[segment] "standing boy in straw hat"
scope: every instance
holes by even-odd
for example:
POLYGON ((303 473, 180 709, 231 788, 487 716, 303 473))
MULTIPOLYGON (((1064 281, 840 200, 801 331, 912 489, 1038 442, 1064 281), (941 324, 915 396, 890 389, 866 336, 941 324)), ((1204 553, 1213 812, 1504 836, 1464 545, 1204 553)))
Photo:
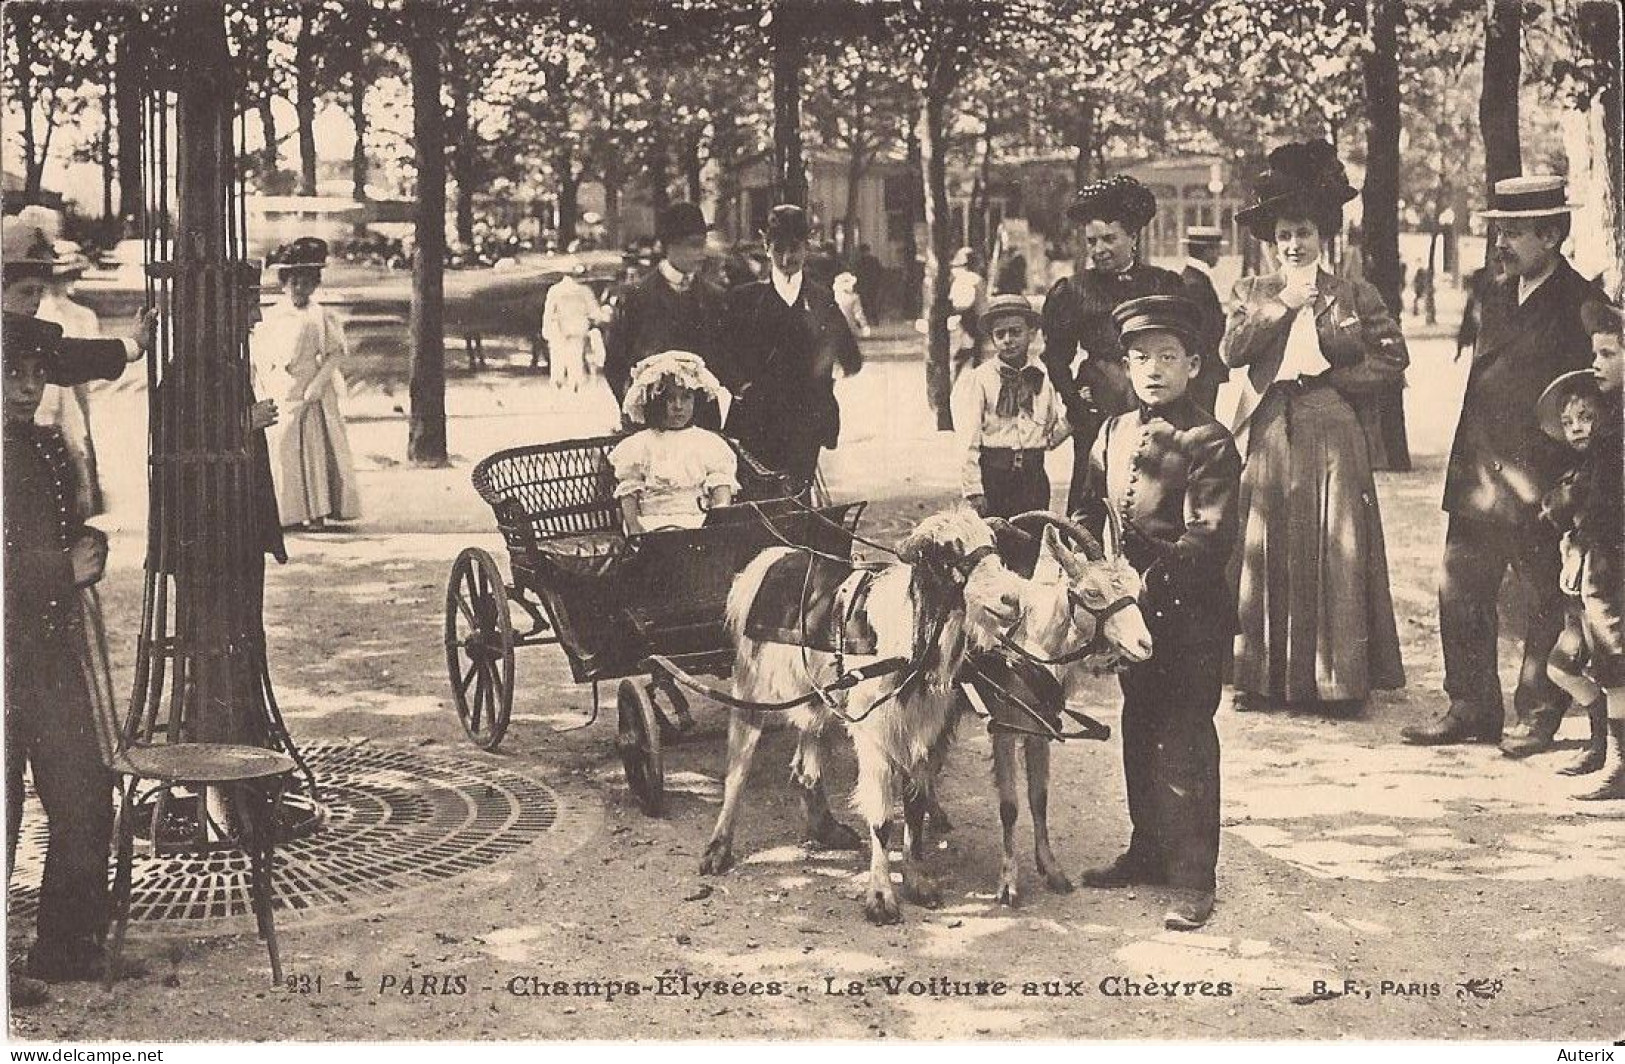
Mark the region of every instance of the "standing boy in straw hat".
POLYGON ((1497 666, 1497 593, 1509 567, 1519 577, 1527 605, 1522 658, 1514 700, 1517 730, 1502 747, 1507 756, 1522 757, 1548 748, 1571 699, 1547 675, 1546 663, 1563 625, 1564 599, 1560 590, 1557 533, 1538 519, 1539 502, 1564 469, 1564 447, 1541 432, 1535 417, 1536 400, 1556 376, 1586 366, 1590 343, 1581 321, 1581 306, 1599 294, 1570 265, 1559 250, 1569 233, 1572 209, 1560 176, 1529 176, 1497 181, 1486 216, 1498 222, 1493 255, 1505 276, 1487 286, 1482 303, 1482 324, 1447 470, 1442 508, 1449 514, 1439 597, 1447 711, 1433 722, 1403 729, 1406 742, 1424 745, 1501 741, 1505 709, 1497 666))
POLYGON ((1012 293, 994 296, 980 317, 979 330, 996 355, 965 373, 952 391, 953 422, 966 456, 962 481, 963 496, 984 516, 1010 517, 1023 512, 1050 509, 1050 484, 1045 468, 1045 453, 1072 434, 1064 406, 1041 363, 1030 359, 1030 347, 1040 319, 1024 295, 1012 293))

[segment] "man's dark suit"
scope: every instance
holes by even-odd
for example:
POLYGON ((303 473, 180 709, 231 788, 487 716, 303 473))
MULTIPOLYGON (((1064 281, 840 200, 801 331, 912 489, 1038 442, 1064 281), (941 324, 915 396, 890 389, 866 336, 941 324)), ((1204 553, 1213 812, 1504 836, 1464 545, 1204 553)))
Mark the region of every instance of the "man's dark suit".
POLYGON ((833 391, 833 369, 838 364, 849 376, 862 367, 858 345, 829 288, 820 285, 804 274, 797 304, 788 306, 769 279, 734 288, 728 297, 727 334, 734 345, 723 380, 737 396, 728 420, 728 434, 737 438, 747 451, 769 466, 789 473, 799 488, 812 480, 820 448, 836 446, 840 427, 839 409, 833 391))
POLYGON ((1557 375, 1591 364, 1590 341, 1579 316, 1582 304, 1601 295, 1561 257, 1554 272, 1518 305, 1518 279, 1510 276, 1486 286, 1482 304, 1482 324, 1448 466, 1442 506, 1449 516, 1440 593, 1440 632, 1445 664, 1445 688, 1454 702, 1466 703, 1491 730, 1500 723, 1503 703, 1497 671, 1497 594, 1509 564, 1523 581, 1529 608, 1522 665, 1513 703, 1521 720, 1542 709, 1562 709, 1569 700, 1546 676, 1546 661, 1563 625, 1563 597, 1557 586, 1560 566, 1555 532, 1537 519, 1540 500, 1561 474, 1567 450, 1540 431, 1534 414, 1537 398, 1557 375))
MULTIPOLYGON (((721 362, 721 337, 726 295, 720 287, 701 277, 693 276, 686 291, 676 291, 658 267, 623 290, 605 339, 605 377, 618 402, 623 398, 628 388, 631 370, 641 359, 668 350, 684 350, 701 356, 713 372, 726 381, 728 374, 721 362)), ((695 423, 707 428, 717 428, 719 419, 713 407, 709 419, 702 416, 706 411, 697 408, 695 423)))
POLYGON ((1226 322, 1226 315, 1209 274, 1188 263, 1181 274, 1185 297, 1197 306, 1202 330, 1198 348, 1201 358, 1201 368, 1189 387, 1188 393, 1195 404, 1206 413, 1213 414, 1218 389, 1228 376, 1228 371, 1219 357, 1219 348, 1226 322))

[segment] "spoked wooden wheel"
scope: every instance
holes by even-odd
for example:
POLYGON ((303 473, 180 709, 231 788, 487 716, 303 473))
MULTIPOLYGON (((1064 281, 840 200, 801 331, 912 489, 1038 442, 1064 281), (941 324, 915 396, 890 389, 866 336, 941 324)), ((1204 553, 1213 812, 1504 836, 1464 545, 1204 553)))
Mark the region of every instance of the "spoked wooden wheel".
POLYGON ((633 678, 621 681, 618 691, 618 728, 617 745, 624 767, 628 785, 645 813, 650 816, 661 816, 663 809, 663 763, 659 722, 653 701, 640 682, 633 678))
POLYGON ((495 560, 484 550, 469 547, 460 553, 452 568, 447 588, 445 630, 446 657, 453 698, 462 726, 471 740, 483 750, 494 750, 503 737, 511 716, 514 666, 514 634, 508 609, 507 591, 495 560))

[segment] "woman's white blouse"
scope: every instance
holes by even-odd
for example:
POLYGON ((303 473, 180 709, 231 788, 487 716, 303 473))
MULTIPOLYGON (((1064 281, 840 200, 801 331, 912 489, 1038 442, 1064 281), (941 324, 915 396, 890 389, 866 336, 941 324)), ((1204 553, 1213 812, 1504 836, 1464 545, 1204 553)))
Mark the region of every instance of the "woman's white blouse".
POLYGON ((731 446, 720 435, 705 429, 692 426, 678 430, 644 429, 620 442, 608 455, 617 480, 615 498, 637 495, 645 528, 668 526, 697 529, 705 520, 705 499, 711 490, 725 486, 738 491, 737 458, 731 446))

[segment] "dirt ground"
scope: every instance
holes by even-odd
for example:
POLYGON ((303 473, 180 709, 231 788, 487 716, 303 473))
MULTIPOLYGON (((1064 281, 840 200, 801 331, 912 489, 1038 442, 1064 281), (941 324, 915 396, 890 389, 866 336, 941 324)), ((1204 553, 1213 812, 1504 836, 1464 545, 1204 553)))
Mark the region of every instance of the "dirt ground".
MULTIPOLYGON (((932 843, 946 901, 936 912, 908 906, 902 925, 875 929, 862 920, 860 855, 807 852, 785 773, 792 735, 776 730, 764 738, 730 874, 703 880, 696 870, 719 800, 726 715, 712 705, 698 708, 699 733, 667 751, 669 812, 647 819, 625 790, 609 723, 563 734, 590 709, 590 691, 571 684, 562 657, 549 648, 520 651, 513 727, 497 755, 469 746, 451 709, 441 645, 444 580, 452 558, 467 545, 502 553, 490 516, 467 483, 471 461, 503 445, 591 432, 611 413, 606 394, 576 402, 517 369, 452 381, 451 470, 404 467, 404 386, 388 380, 359 380, 349 408, 368 515, 351 534, 295 537, 290 564, 271 570, 266 608, 277 693, 298 742, 358 740, 487 760, 546 782, 573 812, 574 835, 366 913, 281 919, 286 986, 271 988, 263 951, 250 932, 204 940, 137 923, 131 945, 154 971, 107 994, 89 985, 59 986, 50 1005, 12 1014, 12 1037, 25 1040, 676 1039, 759 1038, 1264 1039, 1540 1039, 1597 1042, 1625 1036, 1624 818, 1580 816, 1555 768, 1573 755, 1584 722, 1567 721, 1561 751, 1514 763, 1483 746, 1427 750, 1399 744, 1398 728, 1443 708, 1434 587, 1444 524, 1436 506, 1465 367, 1452 362, 1446 324, 1414 332, 1409 412, 1417 471, 1378 478, 1409 687, 1377 696, 1359 720, 1219 711, 1225 803, 1216 913, 1202 933, 1164 932, 1161 890, 1045 892, 1034 871, 1023 816, 1024 899, 1015 910, 997 905, 998 828, 988 740, 978 727, 963 726, 942 787, 955 830, 932 843)), ((879 362, 842 387, 847 431, 829 474, 836 495, 873 501, 863 529, 883 542, 951 497, 958 466, 951 439, 929 432, 916 365, 879 362)), ((1112 857, 1127 840, 1119 746, 1074 742, 1055 750, 1051 805, 1055 844, 1069 872, 1112 857)), ((111 631, 134 631, 140 603, 141 460, 104 441, 114 495, 114 564, 105 588, 111 631)), ((140 389, 114 386, 97 401, 99 439, 139 438, 140 389)), ((1115 726, 1119 696, 1111 679, 1093 684, 1086 709, 1115 726)), ((835 794, 849 787, 853 761, 844 749, 832 769, 835 794)), ((1067 455, 1056 454, 1051 479, 1064 487, 1067 455)))

